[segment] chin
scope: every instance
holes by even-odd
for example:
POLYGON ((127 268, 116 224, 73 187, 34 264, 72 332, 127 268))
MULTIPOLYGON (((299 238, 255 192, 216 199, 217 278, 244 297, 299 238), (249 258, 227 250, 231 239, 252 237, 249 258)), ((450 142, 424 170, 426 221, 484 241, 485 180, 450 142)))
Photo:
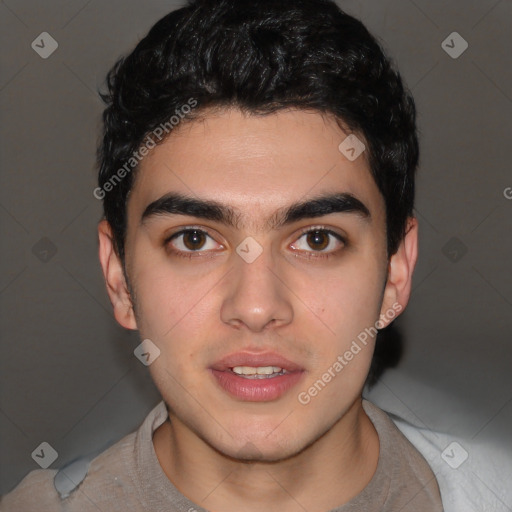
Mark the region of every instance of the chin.
POLYGON ((283 429, 278 436, 276 431, 271 429, 266 431, 261 430, 257 431, 252 430, 239 430, 236 438, 223 439, 227 442, 212 444, 213 448, 223 455, 236 460, 248 462, 276 462, 291 458, 304 449, 308 444, 305 439, 303 441, 293 436, 297 436, 297 432, 287 432, 283 429))
POLYGON ((261 462, 272 463, 288 459, 296 455, 296 451, 292 449, 281 446, 272 446, 261 444, 257 445, 248 441, 246 444, 238 448, 229 447, 225 450, 219 450, 225 456, 235 460, 249 463, 254 462, 261 462))

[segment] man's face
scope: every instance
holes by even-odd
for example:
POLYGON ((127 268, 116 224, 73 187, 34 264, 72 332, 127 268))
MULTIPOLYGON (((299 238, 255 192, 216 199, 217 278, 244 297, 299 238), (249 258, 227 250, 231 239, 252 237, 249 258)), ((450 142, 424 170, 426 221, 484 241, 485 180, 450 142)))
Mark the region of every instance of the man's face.
POLYGON ((136 297, 136 319, 141 339, 150 339, 162 352, 149 368, 156 385, 170 409, 171 420, 228 456, 275 460, 295 454, 325 434, 359 399, 373 354, 372 338, 341 368, 335 365, 365 328, 371 328, 389 305, 382 302, 387 269, 384 201, 370 173, 365 153, 351 162, 337 147, 347 137, 333 120, 305 111, 281 112, 265 116, 248 116, 231 109, 182 126, 143 160, 128 202, 128 225, 126 245, 127 274, 136 297), (200 208, 180 215, 180 205, 174 202, 170 213, 152 208, 142 219, 148 206, 167 194, 178 194, 197 201, 213 201, 233 211, 226 219, 200 208), (332 202, 292 215, 283 214, 290 206, 337 195, 351 195, 366 207, 345 208, 342 201, 332 202), (307 392, 320 379, 316 392, 307 392))

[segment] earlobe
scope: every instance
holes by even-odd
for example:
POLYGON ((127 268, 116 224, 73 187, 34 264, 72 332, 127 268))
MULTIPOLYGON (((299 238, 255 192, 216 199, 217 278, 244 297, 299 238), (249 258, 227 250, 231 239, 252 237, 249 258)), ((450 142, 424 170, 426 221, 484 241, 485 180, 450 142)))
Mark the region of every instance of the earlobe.
POLYGON ((383 322, 387 325, 391 321, 386 314, 391 308, 400 313, 406 306, 410 297, 412 285, 412 278, 417 259, 418 251, 418 223, 416 218, 410 217, 407 224, 406 233, 396 253, 391 256, 388 268, 388 277, 385 289, 380 315, 383 322))
POLYGON ((119 324, 127 329, 137 330, 137 326, 131 298, 124 275, 121 261, 114 248, 112 229, 106 220, 101 220, 98 225, 99 249, 99 257, 103 273, 108 294, 114 310, 114 315, 119 324))

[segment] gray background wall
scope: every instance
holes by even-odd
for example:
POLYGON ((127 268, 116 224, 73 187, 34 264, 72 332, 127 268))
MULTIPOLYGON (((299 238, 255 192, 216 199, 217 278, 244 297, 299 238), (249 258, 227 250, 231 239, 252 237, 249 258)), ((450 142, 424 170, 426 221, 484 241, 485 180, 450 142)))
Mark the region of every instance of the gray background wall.
MULTIPOLYGON (((0 495, 8 491, 31 470, 39 468, 30 454, 44 440, 59 452, 52 469, 116 440, 135 429, 159 398, 145 367, 132 355, 139 342, 137 334, 122 329, 114 320, 97 259, 96 227, 102 207, 92 194, 95 184, 94 155, 102 105, 95 93, 110 66, 145 34, 152 24, 179 3, 159 0, 139 2, 84 0, 39 2, 28 0, 7 0, 0 2, 0 94, 1 122, 0 235, 2 243, 0 281, 0 495), (30 45, 44 31, 56 39, 59 48, 45 60, 30 45)), ((398 323, 406 335, 406 351, 399 367, 386 373, 372 393, 377 402, 390 404, 390 397, 421 424, 445 432, 498 442, 506 449, 512 448, 509 434, 512 424, 512 271, 512 175, 510 162, 512 105, 512 4, 511 0, 445 1, 436 0, 362 1, 352 0, 338 3, 369 26, 396 61, 418 104, 422 151, 416 211, 421 225, 420 255, 410 307, 398 323), (454 60, 442 47, 442 42, 455 30, 470 44, 466 51, 454 60)), ((459 51, 460 40, 447 43, 459 51)))

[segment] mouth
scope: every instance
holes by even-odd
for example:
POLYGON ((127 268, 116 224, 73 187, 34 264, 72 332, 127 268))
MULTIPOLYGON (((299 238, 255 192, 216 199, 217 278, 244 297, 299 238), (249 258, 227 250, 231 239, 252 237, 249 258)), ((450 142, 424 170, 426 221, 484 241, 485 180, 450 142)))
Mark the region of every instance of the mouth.
POLYGON ((278 376, 283 375, 290 373, 286 370, 282 368, 275 366, 252 367, 248 366, 236 366, 228 370, 241 377, 248 379, 265 379, 274 378, 278 376))
POLYGON ((242 352, 227 356, 212 366, 210 370, 218 386, 231 397, 244 401, 261 402, 273 401, 280 398, 300 381, 305 371, 302 367, 275 353, 256 353, 242 352))

